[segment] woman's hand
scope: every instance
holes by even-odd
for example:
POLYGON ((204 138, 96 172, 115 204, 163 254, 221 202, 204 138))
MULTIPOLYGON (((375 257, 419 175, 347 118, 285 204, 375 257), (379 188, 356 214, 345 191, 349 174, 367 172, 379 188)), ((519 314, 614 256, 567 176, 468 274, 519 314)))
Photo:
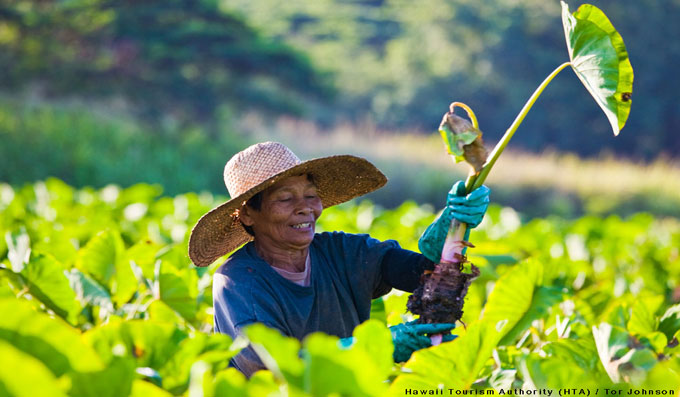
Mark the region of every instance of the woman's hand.
POLYGON ((393 357, 395 362, 404 362, 408 360, 414 351, 432 346, 431 340, 426 334, 439 334, 446 333, 441 340, 445 342, 455 339, 455 336, 447 333, 455 328, 455 324, 437 323, 439 324, 417 324, 415 320, 390 327, 394 345, 394 350, 393 357))
POLYGON ((488 207, 489 201, 490 189, 483 185, 466 195, 465 188, 465 183, 458 180, 447 194, 447 204, 442 213, 426 230, 419 240, 419 248, 422 254, 432 261, 438 263, 441 258, 441 253, 452 219, 456 219, 468 225, 466 231, 465 240, 467 240, 470 230, 480 224, 488 207))

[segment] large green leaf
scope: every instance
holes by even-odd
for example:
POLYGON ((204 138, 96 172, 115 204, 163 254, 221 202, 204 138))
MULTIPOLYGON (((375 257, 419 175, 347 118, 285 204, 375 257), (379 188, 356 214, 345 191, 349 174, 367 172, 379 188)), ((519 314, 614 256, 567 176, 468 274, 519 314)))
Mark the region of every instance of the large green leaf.
MULTIPOLYGON (((348 349, 344 349, 339 346, 338 338, 320 333, 310 334, 305 340, 303 353, 305 360, 305 391, 313 395, 382 396, 387 390, 385 368, 384 364, 386 349, 379 347, 376 358, 371 354, 375 351, 369 351, 364 349, 366 342, 361 342, 348 349), (377 362, 382 360, 382 364, 377 362)), ((380 345, 385 346, 386 341, 391 342, 391 336, 385 327, 381 325, 381 330, 374 335, 380 345)), ((358 337, 366 338, 361 331, 358 337)), ((390 363, 392 358, 387 357, 390 363)))
POLYGON ((2 357, 2 365, 0 365, 0 396, 14 397, 27 396, 62 397, 67 395, 62 390, 56 378, 44 364, 34 357, 21 351, 5 341, 0 340, 0 357, 2 357))
POLYGON ((160 299, 170 307, 176 311, 186 319, 191 321, 195 318, 198 307, 198 302, 197 298, 198 292, 198 279, 195 271, 189 268, 177 269, 171 266, 167 266, 165 260, 162 265, 159 280, 159 287, 160 299))
POLYGON ((560 289, 541 285, 543 281, 543 266, 538 261, 528 260, 517 266, 502 276, 496 283, 484 308, 483 321, 487 322, 490 326, 505 325, 501 331, 502 338, 500 344, 512 344, 516 338, 528 328, 533 321, 547 316, 549 308, 562 300, 562 293, 560 289))
POLYGON ((60 319, 51 317, 46 314, 34 310, 29 302, 12 298, 0 299, 0 340, 4 340, 21 350, 43 362, 57 377, 72 371, 81 372, 99 371, 103 369, 103 364, 99 356, 83 341, 80 332, 60 319))
POLYGON ((630 112, 633 78, 633 72, 623 40, 606 16, 601 10, 591 4, 582 4, 575 13, 570 14, 567 3, 562 2, 562 17, 566 40, 572 68, 608 118, 616 136, 624 126, 630 112))
POLYGON ((91 239, 84 248, 79 251, 76 263, 77 268, 94 279, 100 284, 107 287, 114 303, 121 305, 129 301, 136 291, 138 284, 126 255, 124 244, 118 232, 109 230, 100 233, 91 239))
POLYGON ((123 322, 108 324, 91 329, 84 334, 85 339, 93 346, 105 361, 110 362, 117 354, 135 358, 137 367, 149 367, 157 370, 165 365, 168 361, 180 348, 180 342, 186 338, 187 334, 177 328, 173 323, 159 323, 147 320, 131 320, 123 322))
POLYGON ((267 327, 260 323, 256 323, 249 326, 245 329, 245 333, 251 344, 265 366, 275 374, 279 379, 285 379, 288 383, 301 387, 302 385, 302 376, 304 365, 299 356, 300 347, 300 343, 297 339, 285 336, 278 331, 267 327))
POLYGON ((491 355, 501 336, 496 327, 487 322, 477 321, 468 326, 465 333, 452 341, 430 348, 416 351, 404 366, 405 372, 398 376, 390 387, 390 395, 401 396, 405 389, 423 389, 427 390, 448 388, 461 389, 467 389, 476 381, 479 373, 491 355))
POLYGON ((28 262, 24 267, 21 273, 30 293, 47 307, 72 324, 76 324, 77 320, 77 315, 81 308, 76 298, 76 294, 71 287, 62 265, 51 255, 39 254, 33 254, 28 262))

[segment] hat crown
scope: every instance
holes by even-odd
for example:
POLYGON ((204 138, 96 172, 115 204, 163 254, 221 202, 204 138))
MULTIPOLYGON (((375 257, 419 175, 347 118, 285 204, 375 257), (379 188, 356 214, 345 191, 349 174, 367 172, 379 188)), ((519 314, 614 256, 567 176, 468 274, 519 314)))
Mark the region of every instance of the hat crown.
POLYGON ((291 150, 281 143, 275 142, 266 142, 253 145, 233 156, 226 164, 224 170, 224 181, 230 196, 233 198, 237 197, 270 178, 301 163, 301 161, 291 150))

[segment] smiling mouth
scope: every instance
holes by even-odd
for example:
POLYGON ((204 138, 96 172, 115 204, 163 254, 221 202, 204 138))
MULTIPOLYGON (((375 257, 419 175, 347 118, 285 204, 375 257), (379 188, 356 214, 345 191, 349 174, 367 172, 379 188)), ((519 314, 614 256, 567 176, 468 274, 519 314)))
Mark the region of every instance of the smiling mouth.
POLYGON ((298 229, 309 228, 313 225, 312 224, 311 222, 305 222, 307 223, 302 223, 294 225, 292 225, 293 228, 298 229))

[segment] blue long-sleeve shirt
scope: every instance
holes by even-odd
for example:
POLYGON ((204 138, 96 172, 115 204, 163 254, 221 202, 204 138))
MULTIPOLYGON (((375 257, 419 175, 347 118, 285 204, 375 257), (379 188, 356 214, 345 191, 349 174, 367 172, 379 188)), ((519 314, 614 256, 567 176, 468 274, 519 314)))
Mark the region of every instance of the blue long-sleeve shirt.
MULTIPOLYGON (((309 286, 300 286, 286 279, 274 271, 271 266, 258 256, 251 241, 232 255, 216 272, 213 279, 214 320, 215 331, 237 337, 245 326, 257 322, 279 330, 284 334, 301 340, 310 333, 319 331, 342 338, 351 336, 354 328, 369 318, 372 299, 382 296, 394 288, 411 292, 417 287, 422 271, 433 268, 433 263, 420 254, 401 249, 396 241, 390 240, 382 242, 365 235, 357 235, 338 232, 317 233, 310 246, 311 264, 311 280, 309 286)), ((251 347, 242 350, 230 363, 248 376, 264 367, 251 347)))

